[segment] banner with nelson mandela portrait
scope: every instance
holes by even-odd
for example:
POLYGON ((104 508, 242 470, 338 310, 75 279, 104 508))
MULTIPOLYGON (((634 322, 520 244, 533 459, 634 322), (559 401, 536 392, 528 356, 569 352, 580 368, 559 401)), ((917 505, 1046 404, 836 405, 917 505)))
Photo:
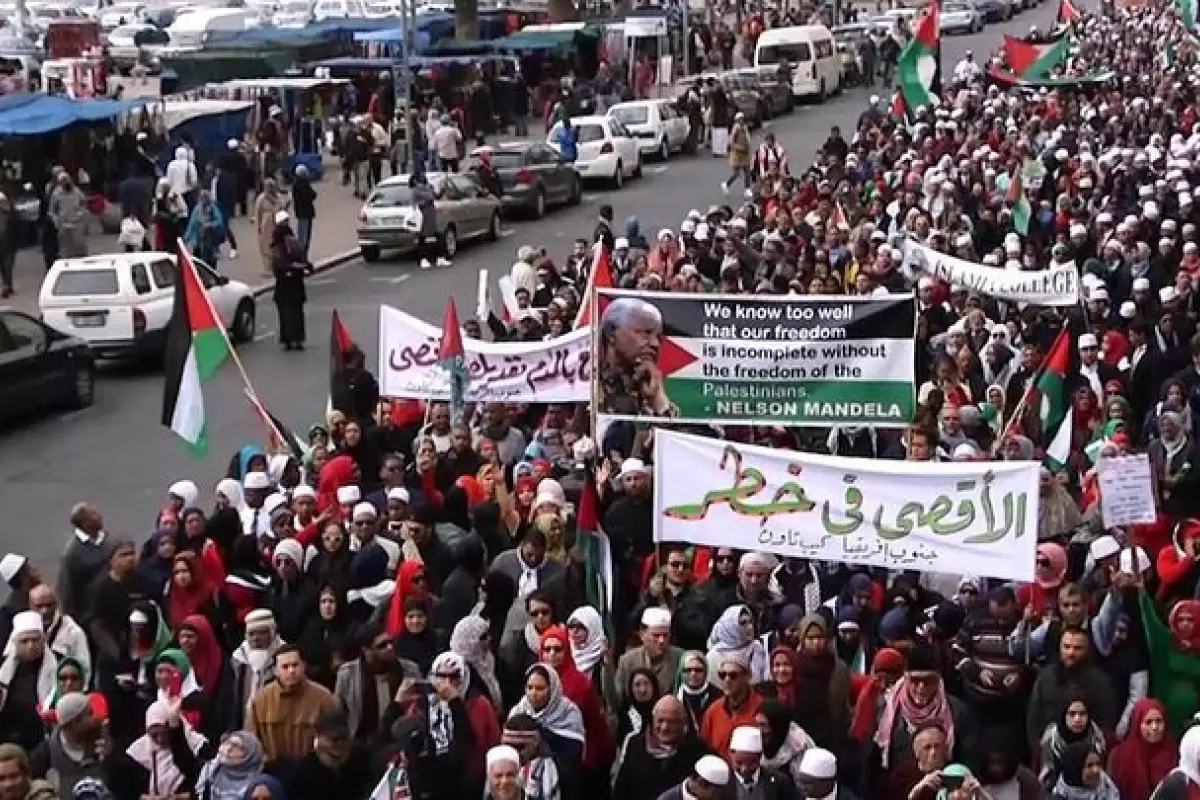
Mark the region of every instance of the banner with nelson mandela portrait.
POLYGON ((908 424, 915 412, 915 301, 911 293, 867 297, 688 294, 600 289, 597 296, 599 320, 593 327, 596 386, 594 398, 600 423, 617 420, 661 423, 825 426, 850 424, 898 427, 908 424))

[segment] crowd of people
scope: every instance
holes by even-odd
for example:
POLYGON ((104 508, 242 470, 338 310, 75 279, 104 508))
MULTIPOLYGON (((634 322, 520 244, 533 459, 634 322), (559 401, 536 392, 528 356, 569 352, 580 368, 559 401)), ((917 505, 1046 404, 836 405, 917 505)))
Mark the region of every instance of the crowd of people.
POLYGON ((619 227, 609 205, 564 261, 523 245, 511 272, 519 309, 509 317, 466 320, 467 336, 529 342, 571 330, 595 264, 605 262, 617 287, 731 294, 917 294, 919 413, 901 432, 847 424, 821 431, 770 426, 703 427, 707 435, 811 452, 908 461, 1042 460, 1050 446, 1030 390, 1051 345, 1065 329, 1073 351, 1066 377, 1072 424, 1068 456, 1042 468, 1035 576, 1028 583, 811 562, 759 552, 653 543, 653 429, 620 424, 595 441, 586 406, 488 403, 463 408, 383 399, 359 349, 347 352, 326 421, 310 429, 305 456, 243 448, 211 492, 186 479, 169 485, 148 539, 106 531, 101 509, 83 502, 70 511, 71 537, 52 583, 18 552, 0 559, 10 596, 0 611, 0 798, 376 798, 853 800, 1175 800, 1200 796, 1200 600, 1196 417, 1200 412, 1200 213, 1200 120, 1196 119, 1196 48, 1173 9, 1157 6, 1087 15, 1057 34, 1071 37, 1071 52, 1052 85, 1002 89, 974 70, 946 80, 938 106, 896 113, 886 98, 872 98, 848 141, 835 129, 812 165, 793 174, 782 143, 733 132, 745 201, 691 212, 647 241, 636 218, 619 227), (1083 277, 1084 303, 1059 309, 1004 301, 922 274, 909 257, 913 242, 995 270, 1035 271, 1073 263, 1083 277), (1098 508, 1096 458, 1148 452, 1157 503, 1156 523, 1108 529, 1098 508), (599 529, 611 542, 612 606, 598 598, 586 550, 599 529), (1017 195, 1005 188, 1032 161, 1043 171, 1017 195), (1119 72, 1108 84, 1071 82, 1100 68, 1119 72))

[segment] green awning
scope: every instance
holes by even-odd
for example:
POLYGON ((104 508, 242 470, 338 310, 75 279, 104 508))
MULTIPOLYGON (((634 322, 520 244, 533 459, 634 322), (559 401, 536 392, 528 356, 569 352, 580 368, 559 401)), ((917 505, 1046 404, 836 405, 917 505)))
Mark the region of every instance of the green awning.
POLYGON ((587 25, 578 29, 522 30, 495 41, 495 46, 500 49, 522 52, 540 50, 569 50, 575 46, 579 39, 598 40, 602 31, 598 26, 587 25))

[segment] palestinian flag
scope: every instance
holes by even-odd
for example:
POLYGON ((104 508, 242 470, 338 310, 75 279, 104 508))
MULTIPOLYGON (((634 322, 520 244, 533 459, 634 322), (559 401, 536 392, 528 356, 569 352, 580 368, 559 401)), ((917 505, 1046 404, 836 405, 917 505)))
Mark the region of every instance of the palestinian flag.
POLYGON ((600 526, 600 505, 595 476, 589 467, 585 473, 579 504, 576 513, 576 543, 582 556, 583 566, 585 601, 599 612, 609 639, 613 642, 614 630, 611 617, 614 588, 614 578, 612 552, 610 540, 600 526))
POLYGON ((1082 13, 1074 4, 1071 0, 1060 0, 1057 17, 1057 24, 1070 24, 1082 20, 1082 13))
POLYGON ((1184 27, 1189 33, 1197 34, 1197 13, 1196 0, 1175 0, 1175 4, 1176 10, 1184 27))
POLYGON ((1044 45, 1030 43, 1021 39, 1006 35, 1003 41, 1004 55, 1011 72, 1022 78, 1041 78, 1047 76, 1065 61, 1069 53, 1070 40, 1065 37, 1053 43, 1044 45))
POLYGON ((835 201, 833 211, 833 217, 832 222, 838 229, 845 230, 850 230, 850 226, 848 218, 840 201, 835 201))
POLYGON ((596 302, 596 290, 602 288, 611 288, 615 285, 612 273, 610 256, 602 244, 598 241, 593 247, 593 263, 588 275, 588 279, 575 322, 574 329, 578 330, 592 324, 594 311, 593 306, 596 302))
POLYGON ((307 454, 308 446, 298 435, 282 422, 279 418, 269 411, 261 400, 250 388, 245 388, 245 394, 252 408, 263 424, 266 435, 267 451, 273 453, 286 452, 298 461, 303 462, 307 454))
POLYGON ((456 423, 462 421, 466 390, 469 382, 469 378, 460 324, 454 298, 449 297, 444 313, 442 333, 438 353, 439 365, 448 372, 450 385, 450 401, 452 417, 456 423))
POLYGON ((898 76, 904 104, 910 111, 922 107, 931 108, 937 104, 937 98, 932 91, 938 70, 938 60, 937 53, 940 41, 939 10, 937 0, 932 0, 915 24, 913 38, 900 54, 897 63, 898 76))
POLYGON ((1115 77, 1116 73, 1110 70, 1079 76, 1049 77, 1041 78, 1023 78, 1007 70, 995 67, 989 67, 986 73, 989 79, 995 83, 1007 88, 1015 86, 1032 91, 1044 87, 1052 88, 1075 89, 1086 86, 1107 83, 1115 77))
POLYGON ((178 277, 176 281, 172 316, 168 324, 164 361, 165 379, 161 423, 183 439, 192 455, 197 458, 205 456, 208 447, 207 422, 201 385, 211 378, 230 353, 231 345, 220 317, 213 307, 184 242, 178 239, 178 277))
POLYGON ((1024 191, 1022 176, 1020 171, 1017 171, 1011 176, 1006 194, 1006 203, 1011 210, 1014 229, 1022 235, 1027 235, 1032 213, 1032 209, 1024 191))
POLYGON ((327 403, 327 414, 334 409, 333 398, 337 392, 345 366, 347 356, 354 344, 349 332, 342 321, 339 313, 335 308, 331 315, 329 387, 329 393, 327 403))
POLYGON ((1071 336, 1065 326, 1057 335, 1046 357, 1034 386, 1040 402, 1039 412, 1044 441, 1048 442, 1045 457, 1059 466, 1066 464, 1070 449, 1073 426, 1072 411, 1066 396, 1066 377, 1070 364, 1070 353, 1071 336))

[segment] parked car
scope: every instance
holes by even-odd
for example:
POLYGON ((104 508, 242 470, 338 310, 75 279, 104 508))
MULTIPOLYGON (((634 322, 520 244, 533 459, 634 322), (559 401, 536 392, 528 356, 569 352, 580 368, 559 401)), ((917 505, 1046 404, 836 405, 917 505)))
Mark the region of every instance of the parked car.
POLYGON ((961 33, 972 34, 982 30, 985 24, 983 16, 972 0, 950 0, 940 10, 939 24, 941 32, 950 33, 961 33))
POLYGON ((94 401, 94 357, 86 342, 78 337, 65 334, 26 314, 10 309, 0 309, 0 420, 8 421, 53 407, 86 408, 94 401))
MULTIPOLYGON (((163 252, 138 252, 101 255, 55 261, 47 273, 39 292, 39 308, 43 322, 58 332, 85 340, 97 358, 132 356, 156 356, 162 353, 174 302, 175 284, 178 272, 175 254, 163 252)), ((253 293, 248 285, 219 274, 203 261, 193 259, 209 297, 235 342, 251 341, 255 336, 256 308, 253 293)))
POLYGON ((706 83, 710 77, 718 81, 734 106, 735 111, 745 113, 748 126, 752 128, 761 126, 766 113, 766 101, 754 84, 740 78, 734 71, 718 73, 706 73, 677 81, 674 88, 675 97, 681 97, 690 89, 694 87, 697 79, 706 83))
POLYGON ((772 66, 750 67, 733 70, 741 79, 756 87, 765 104, 766 119, 771 119, 794 110, 795 101, 791 86, 790 71, 785 63, 772 66))
MULTIPOLYGON (((427 180, 435 195, 435 211, 442 251, 448 259, 458 252, 460 242, 482 238, 493 241, 499 238, 501 201, 485 191, 473 178, 466 174, 426 173, 427 180)), ((409 174, 388 177, 374 188, 362 207, 358 219, 358 243, 363 260, 370 263, 378 261, 385 250, 411 252, 416 250, 422 220, 414 204, 409 174)))
POLYGON ((975 0, 976 6, 980 13, 983 17, 985 22, 997 22, 1004 21, 1011 18, 1013 14, 1013 8, 1004 0, 975 0))
POLYGON ((667 100, 642 100, 615 104, 606 114, 616 119, 638 140, 639 151, 642 156, 655 156, 666 162, 672 152, 681 151, 687 146, 690 130, 690 121, 679 112, 674 102, 667 100))
MULTIPOLYGON (((616 188, 621 188, 628 177, 642 177, 642 164, 637 140, 617 119, 605 116, 584 116, 570 120, 577 133, 577 156, 574 165, 582 179, 605 179, 616 188)), ((562 122, 556 124, 548 134, 546 143, 557 152, 562 122)))
POLYGON ((504 191, 500 206, 504 212, 523 212, 540 219, 550 205, 577 204, 582 200, 582 179, 572 164, 564 160, 558 152, 541 142, 508 142, 486 148, 478 148, 470 153, 470 166, 476 166, 480 152, 485 149, 490 150, 492 167, 496 172, 504 191))

